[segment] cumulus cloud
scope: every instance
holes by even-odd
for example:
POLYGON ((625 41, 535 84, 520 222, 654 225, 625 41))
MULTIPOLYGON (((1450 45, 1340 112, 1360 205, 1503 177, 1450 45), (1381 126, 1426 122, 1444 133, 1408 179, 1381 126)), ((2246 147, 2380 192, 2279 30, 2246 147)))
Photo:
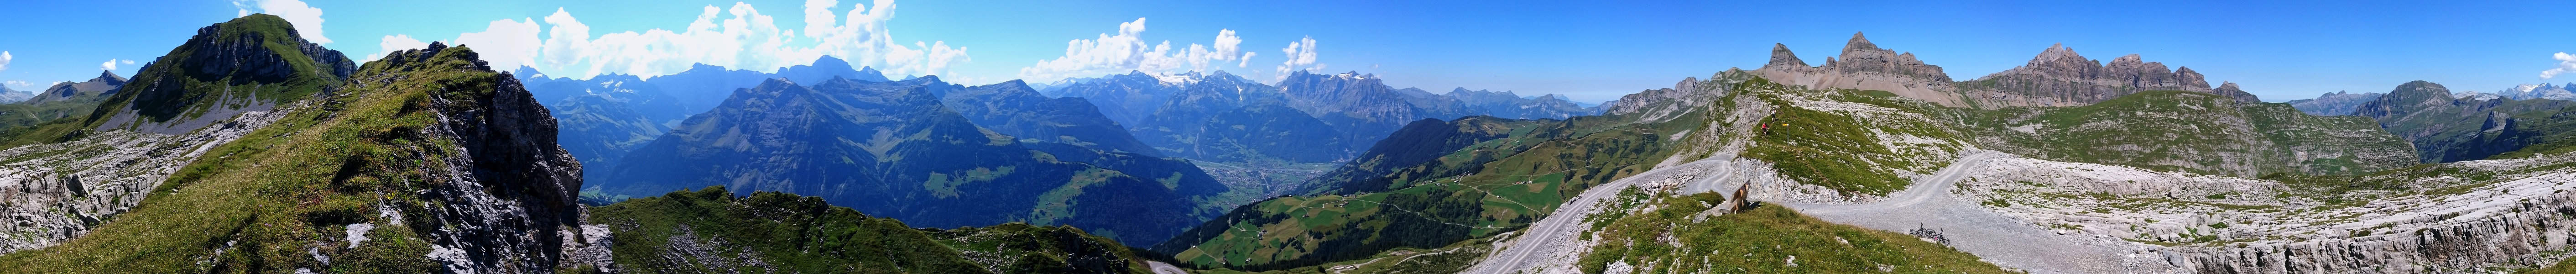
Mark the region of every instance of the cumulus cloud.
POLYGON ((321 17, 323 13, 320 9, 312 7, 299 0, 236 0, 231 3, 238 9, 238 16, 245 16, 255 13, 263 13, 278 16, 290 22, 298 34, 305 39, 316 44, 328 44, 333 41, 325 36, 322 27, 324 21, 321 17))
POLYGON ((2548 79, 2561 74, 2576 72, 2576 55, 2571 55, 2565 52, 2555 53, 2553 58, 2559 62, 2555 68, 2541 72, 2540 78, 2544 79, 2548 79))
POLYGON ((8 86, 12 86, 22 88, 34 87, 34 83, 31 83, 23 81, 12 80, 10 81, 0 82, 0 84, 4 84, 8 86))
POLYGON ((886 27, 888 22, 894 18, 893 10, 895 6, 892 0, 875 0, 872 5, 856 5, 841 18, 835 18, 829 9, 837 5, 833 0, 808 0, 805 5, 806 23, 803 35, 820 42, 811 49, 782 49, 779 55, 791 57, 788 61, 802 64, 824 55, 840 56, 856 64, 880 64, 879 69, 891 75, 947 75, 951 67, 959 63, 971 61, 964 47, 953 47, 937 41, 927 43, 916 41, 909 47, 894 41, 886 27))
POLYGON ((1310 37, 1306 37, 1297 42, 1292 42, 1282 50, 1288 59, 1277 67, 1277 76, 1274 81, 1285 79, 1290 72, 1303 70, 1310 71, 1319 71, 1324 69, 1326 65, 1317 63, 1316 58, 1316 41, 1310 37))
POLYGON ((368 55, 361 62, 372 61, 382 58, 387 53, 399 50, 426 48, 428 43, 416 39, 408 35, 389 35, 380 39, 379 46, 380 52, 368 55))
POLYGON ((119 60, 115 59, 111 59, 104 62, 100 65, 101 70, 107 71, 111 71, 116 70, 117 64, 119 60))
POLYGON ((1100 34, 1094 39, 1077 39, 1069 41, 1064 55, 1052 60, 1044 60, 1021 70, 1019 77, 1043 82, 1062 78, 1141 71, 1156 73, 1165 73, 1175 70, 1206 71, 1211 69, 1211 63, 1220 68, 1225 61, 1238 61, 1238 67, 1246 66, 1252 54, 1241 52, 1239 44, 1243 41, 1230 29, 1219 29, 1212 46, 1190 43, 1186 48, 1176 50, 1169 41, 1150 44, 1140 36, 1146 29, 1146 17, 1120 24, 1116 34, 1100 34))
POLYGON ((537 64, 535 60, 543 43, 538 37, 542 29, 535 19, 521 20, 502 19, 490 22, 485 31, 460 34, 452 44, 470 47, 494 67, 508 69, 537 64))
POLYGON ((126 65, 130 65, 135 64, 135 60, 119 60, 120 63, 126 65))
POLYGON ((764 14, 748 3, 736 3, 728 7, 706 6, 684 29, 670 30, 623 31, 597 34, 570 12, 561 8, 544 18, 492 21, 484 31, 460 34, 452 43, 472 47, 496 67, 509 68, 524 65, 534 67, 551 75, 585 78, 602 74, 665 75, 683 71, 698 63, 741 69, 768 71, 787 66, 808 64, 828 54, 858 65, 874 67, 891 75, 947 75, 954 65, 969 61, 966 48, 949 46, 942 41, 897 43, 885 27, 895 8, 891 0, 847 6, 828 0, 809 0, 804 4, 804 29, 781 28, 773 17, 764 14), (847 13, 835 13, 834 7, 850 8, 847 13))
POLYGON ((4 51, 0 51, 0 71, 5 71, 8 65, 13 58, 8 52, 4 51))

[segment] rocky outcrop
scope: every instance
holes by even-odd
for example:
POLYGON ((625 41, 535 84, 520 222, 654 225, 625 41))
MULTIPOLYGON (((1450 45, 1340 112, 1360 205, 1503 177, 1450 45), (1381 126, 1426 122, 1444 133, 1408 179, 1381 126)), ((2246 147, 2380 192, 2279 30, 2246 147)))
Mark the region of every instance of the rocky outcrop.
POLYGON ((1878 47, 1869 41, 1860 33, 1856 33, 1841 52, 1840 59, 1828 57, 1824 65, 1810 67, 1781 44, 1775 44, 1770 61, 1752 73, 1779 83, 1803 86, 1814 89, 1852 89, 1889 91, 1901 96, 1919 99, 1947 106, 1969 106, 1972 99, 1960 97, 1952 79, 1938 66, 1926 64, 1915 58, 1910 52, 1902 53, 1878 47))
POLYGON ((2020 106, 2081 106, 2150 90, 2181 90, 2217 94, 2248 103, 2262 101, 2231 83, 2223 83, 2213 88, 2204 76, 2186 67, 2169 69, 2163 63, 2143 61, 2139 55, 2131 54, 2105 62, 2085 58, 2061 44, 2044 50, 2025 65, 1972 80, 1954 81, 1940 67, 1923 63, 1912 55, 1878 47, 1857 32, 1846 45, 1838 59, 1828 56, 1824 65, 1811 67, 1784 46, 1776 43, 1768 63, 1752 73, 1774 81, 1816 89, 1851 89, 1888 91, 1898 95, 1952 107, 1997 108, 2020 106))
POLYGON ((2567 206, 2576 195, 2567 191, 2576 177, 2565 163, 2576 162, 2576 154, 2559 154, 2524 159, 2461 162, 2315 185, 2243 178, 2155 172, 2126 167, 2015 159, 2008 159, 1976 169, 1960 187, 1992 209, 2067 235, 2136 243, 2134 257, 2152 257, 2190 273, 2456 273, 2541 266, 2566 258, 2576 236, 2576 209, 2567 206))
POLYGON ((2351 115, 2364 103, 2376 100, 2384 94, 2380 93, 2352 93, 2340 91, 2321 95, 2317 98, 2296 100, 2285 102, 2292 105, 2300 111, 2314 115, 2331 116, 2351 115))
POLYGON ((429 99, 426 106, 440 118, 421 133, 450 141, 464 154, 446 157, 432 165, 447 183, 433 184, 415 196, 444 205, 426 208, 384 207, 387 211, 420 210, 414 214, 389 213, 406 216, 432 216, 426 220, 410 221, 412 226, 443 227, 423 235, 432 243, 429 257, 456 273, 538 273, 583 266, 606 266, 607 261, 582 261, 581 253, 607 254, 605 237, 585 237, 586 206, 579 204, 578 193, 582 187, 581 164, 556 143, 556 120, 512 77, 494 72, 471 51, 440 54, 451 49, 435 42, 426 49, 392 52, 378 66, 390 67, 380 74, 355 77, 355 89, 382 88, 427 84, 407 81, 415 70, 464 70, 483 73, 492 84, 489 91, 456 91, 429 99), (473 68, 437 68, 458 63, 467 59, 473 68))
POLYGON ((2037 106, 2074 106, 2096 103, 2144 91, 2157 90, 2178 90, 2217 94, 2248 103, 2261 102, 2258 98, 2237 88, 2232 82, 2212 88, 2204 76, 2186 67, 2168 70, 2165 64, 2157 62, 2145 62, 2136 54, 2121 56, 2106 63, 2086 58, 2061 44, 2051 46, 2025 65, 1972 80, 1959 83, 1962 93, 1979 100, 1981 107, 2037 106))
POLYGON ((0 238, 0 253, 45 248, 88 234, 91 230, 142 202, 170 176, 214 147, 230 142, 286 116, 282 111, 254 111, 235 117, 229 121, 192 134, 178 136, 124 131, 105 132, 68 142, 25 146, 0 150, 0 158, 12 161, 0 166, 0 198, 10 219, 0 223, 0 233, 18 236, 0 238))

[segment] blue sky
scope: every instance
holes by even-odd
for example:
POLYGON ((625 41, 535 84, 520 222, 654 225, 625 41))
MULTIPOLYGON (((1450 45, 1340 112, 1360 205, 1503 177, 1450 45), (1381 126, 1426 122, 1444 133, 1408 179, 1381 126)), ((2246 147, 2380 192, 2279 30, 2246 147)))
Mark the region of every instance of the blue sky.
POLYGON ((1040 82, 1140 69, 1163 73, 1219 69, 1267 81, 1284 68, 1376 73, 1397 87, 1489 89, 1564 94, 1592 103, 1733 67, 1753 68, 1765 62, 1771 43, 1784 43, 1812 64, 1834 54, 1855 31, 1883 47, 1909 52, 1963 80, 2018 66, 2051 44, 2062 43, 2095 60, 2140 53, 2146 60, 2194 68, 2216 81, 2232 81, 2272 102, 2306 98, 2330 91, 2383 92, 2404 81, 2429 80, 2460 90, 2493 91, 2521 83, 2576 82, 2576 77, 2541 78, 2542 71, 2576 69, 2576 58, 2552 58, 2560 52, 2576 52, 2571 1, 2486 2, 2248 1, 2037 1, 1925 2, 1801 1, 1585 2, 1448 1, 837 1, 809 13, 811 1, 217 1, 12 1, 0 22, 1 82, 21 91, 93 76, 109 62, 121 76, 139 66, 114 60, 151 60, 185 40, 194 29, 252 11, 318 23, 325 45, 359 59, 412 41, 464 41, 500 64, 529 64, 561 77, 602 73, 667 74, 698 62, 767 70, 830 54, 897 74, 937 74, 955 81, 978 84, 1025 78, 1040 82), (810 14, 827 14, 833 19, 809 25, 810 14), (691 24, 715 9, 701 29, 691 24))

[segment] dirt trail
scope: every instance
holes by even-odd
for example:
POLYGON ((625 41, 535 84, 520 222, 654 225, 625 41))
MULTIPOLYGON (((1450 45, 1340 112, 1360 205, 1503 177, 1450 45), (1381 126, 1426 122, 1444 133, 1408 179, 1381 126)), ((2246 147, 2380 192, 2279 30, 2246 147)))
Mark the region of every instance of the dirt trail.
POLYGON ((1806 215, 1833 222, 1889 231, 1903 231, 1921 226, 1937 229, 1949 238, 1952 246, 2001 266, 2023 269, 2038 273, 2113 273, 2136 272, 2122 267, 2127 247, 2054 233, 2015 218, 1984 209, 1980 205, 1952 195, 1956 182, 1962 180, 1969 169, 1984 164, 1988 160, 2015 156, 1991 151, 1967 152, 1957 161, 1932 175, 1922 177, 1906 189, 1880 202, 1852 204, 1781 203, 1806 215))
POLYGON ((1571 258, 1584 247, 1576 237, 1584 227, 1580 221, 1584 216, 1594 213, 1602 200, 1616 196, 1622 190, 1641 182, 1661 179, 1681 174, 1674 171, 1708 169, 1699 180, 1717 180, 1735 173, 1727 163, 1736 157, 1732 154, 1722 153, 1713 157, 1688 163, 1655 169, 1587 189, 1541 220, 1522 230, 1525 236, 1511 240, 1494 253, 1462 273, 1478 273, 1501 274, 1536 268, 1555 270, 1570 270, 1571 258))

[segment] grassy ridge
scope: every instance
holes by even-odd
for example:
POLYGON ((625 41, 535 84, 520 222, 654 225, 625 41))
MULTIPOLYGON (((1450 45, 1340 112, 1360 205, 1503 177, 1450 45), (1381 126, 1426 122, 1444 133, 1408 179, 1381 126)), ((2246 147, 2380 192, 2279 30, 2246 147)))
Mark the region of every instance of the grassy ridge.
POLYGON ((914 229, 895 219, 871 217, 846 207, 830 206, 820 198, 773 192, 756 192, 741 197, 719 186, 701 190, 673 192, 663 196, 639 198, 597 208, 589 222, 609 225, 618 242, 613 248, 619 267, 633 273, 699 273, 713 271, 744 271, 748 273, 982 273, 992 269, 1007 273, 1144 273, 1144 263, 1114 241, 1067 227, 1046 227, 1015 223, 982 228, 938 229, 914 229))
MULTIPOLYGON (((1723 202, 1724 198, 1711 192, 1693 195, 1637 200, 1654 205, 1654 210, 1624 216, 1585 236, 1607 238, 1578 261, 1578 267, 1586 273, 1602 273, 1611 267, 1630 267, 1634 273, 1678 273, 1712 269, 1724 273, 2010 273, 1964 252, 1897 233, 1860 228, 1818 220, 1779 206, 1760 206, 1742 213, 1702 217, 1697 214, 1723 202)), ((1623 212, 1635 208, 1633 204, 1613 212, 1623 212)))
POLYGON ((1572 195, 1590 187, 1644 171, 1671 154, 1668 135, 1699 127, 1698 115, 1658 124, 1629 124, 1623 118, 1595 116, 1559 121, 1529 121, 1488 124, 1510 126, 1510 137, 1487 140, 1439 156, 1413 166, 1391 170, 1382 182, 1392 190, 1351 194, 1276 198, 1248 205, 1153 248, 1192 266, 1262 271, 1292 269, 1345 260, 1363 259, 1401 248, 1436 248, 1513 229, 1541 218, 1572 195))
POLYGON ((472 51, 456 47, 415 65, 398 68, 381 65, 368 67, 363 74, 402 79, 342 92, 346 95, 313 101, 272 124, 213 150, 171 176, 141 204, 81 238, 42 250, 0 255, 0 269, 43 269, 59 273, 280 273, 301 267, 340 273, 419 273, 436 267, 426 259, 429 244, 419 239, 422 229, 441 229, 433 224, 397 223, 373 210, 378 203, 404 209, 403 220, 433 220, 419 208, 442 207, 442 203, 394 193, 410 193, 459 175, 431 165, 463 155, 450 140, 418 134, 438 120, 427 100, 436 96, 468 105, 503 79, 497 73, 454 69, 471 66, 472 51), (369 240, 351 249, 342 238, 348 224, 372 224, 382 228, 367 232, 369 240), (324 266, 313 254, 335 258, 324 266))

